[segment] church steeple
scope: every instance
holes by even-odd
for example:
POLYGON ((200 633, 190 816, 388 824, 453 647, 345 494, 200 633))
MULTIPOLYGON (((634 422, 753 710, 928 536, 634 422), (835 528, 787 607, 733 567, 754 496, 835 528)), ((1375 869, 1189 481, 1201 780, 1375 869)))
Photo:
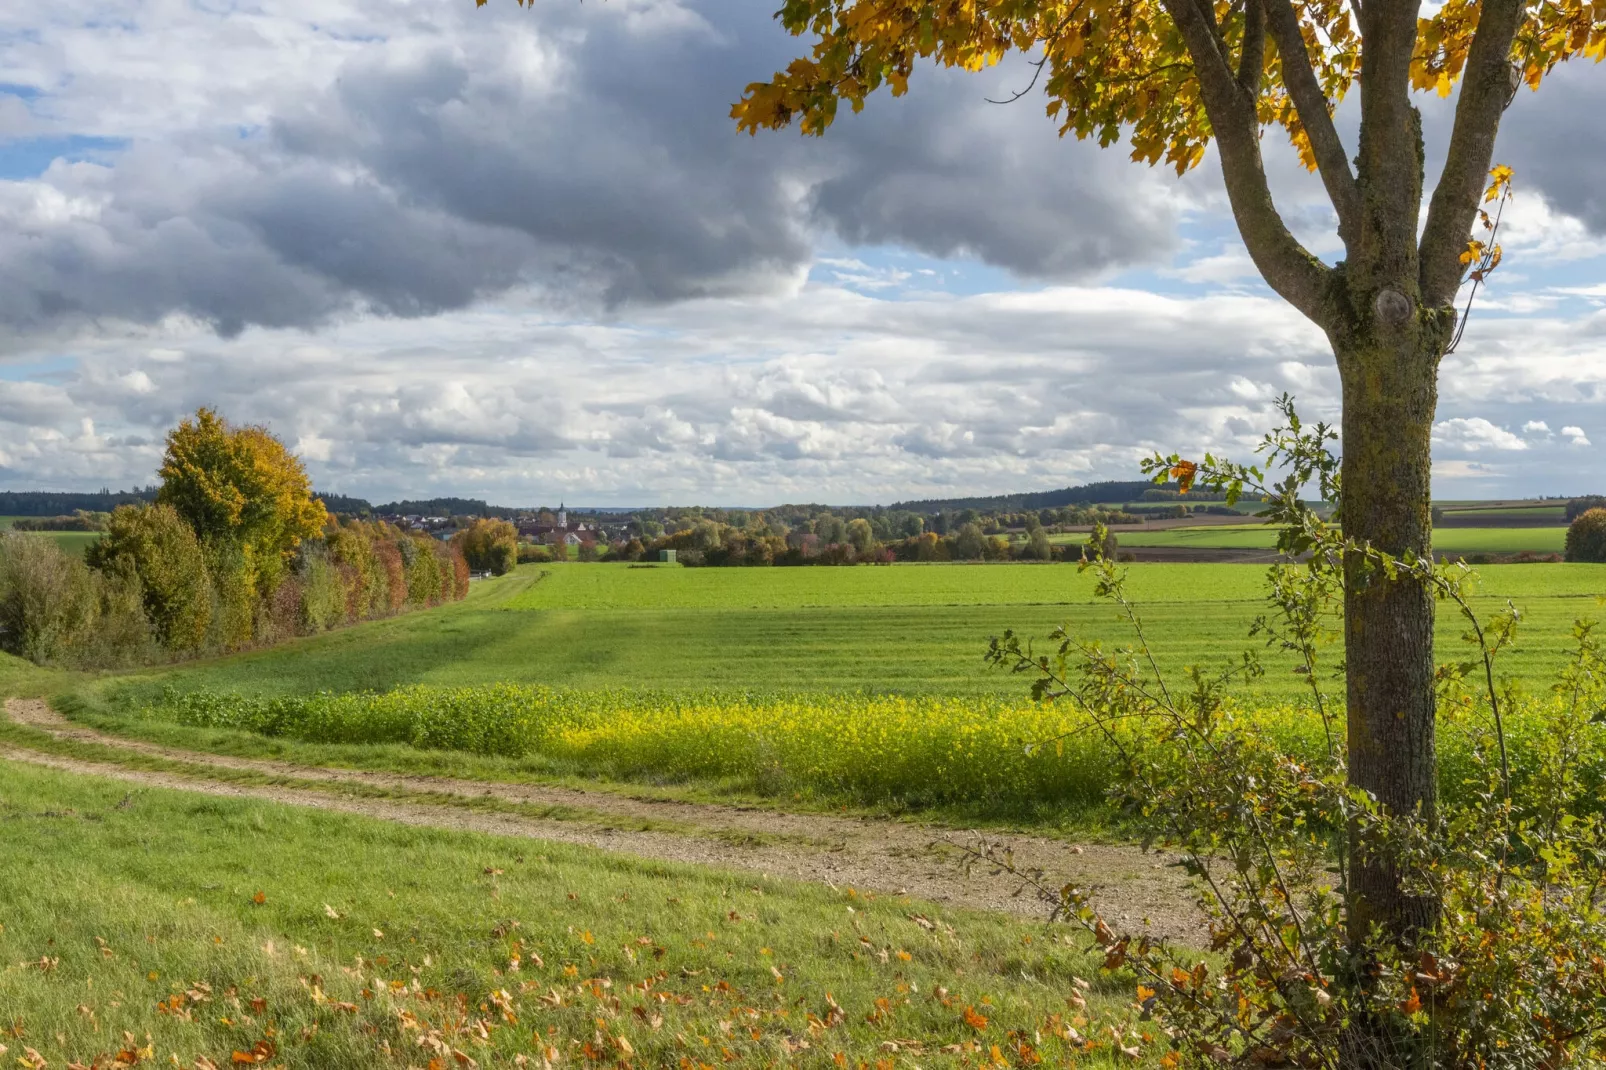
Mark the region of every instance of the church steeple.
POLYGON ((567 526, 566 509, 560 501, 560 507, 557 516, 557 524, 559 528, 567 530, 567 526))

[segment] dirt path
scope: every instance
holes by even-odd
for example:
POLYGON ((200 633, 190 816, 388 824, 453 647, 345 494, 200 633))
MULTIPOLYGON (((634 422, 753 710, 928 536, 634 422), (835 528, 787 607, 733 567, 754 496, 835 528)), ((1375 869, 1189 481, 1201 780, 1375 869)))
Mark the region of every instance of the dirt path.
MULTIPOLYGON (((1016 897, 1014 884, 979 867, 968 877, 957 866, 958 846, 975 839, 962 831, 906 822, 648 799, 604 791, 332 769, 174 749, 105 734, 64 720, 41 700, 7 699, 4 707, 11 720, 57 736, 200 766, 308 781, 509 802, 561 809, 564 817, 534 817, 428 803, 342 796, 323 790, 283 785, 246 785, 57 756, 17 747, 0 747, 0 758, 162 788, 268 800, 381 818, 406 824, 538 838, 617 851, 647 858, 722 866, 1025 915, 1041 915, 1042 907, 1027 893, 1016 897), (669 823, 689 832, 609 826, 613 824, 669 823)), ((1067 843, 1038 836, 988 835, 1011 849, 1018 865, 1043 869, 1055 887, 1069 882, 1088 891, 1099 910, 1135 925, 1148 918, 1159 935, 1197 940, 1203 925, 1175 859, 1127 846, 1067 843)))

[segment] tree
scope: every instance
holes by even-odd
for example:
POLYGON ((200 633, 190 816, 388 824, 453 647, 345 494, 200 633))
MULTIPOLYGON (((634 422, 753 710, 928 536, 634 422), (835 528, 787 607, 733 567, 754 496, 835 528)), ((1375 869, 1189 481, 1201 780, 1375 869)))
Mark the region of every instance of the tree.
POLYGON ((168 434, 157 500, 176 509, 203 542, 216 553, 233 554, 224 547, 237 547, 247 576, 260 595, 272 592, 301 541, 319 535, 328 516, 322 502, 313 496, 310 482, 298 458, 263 426, 232 427, 213 410, 203 407, 168 434))
POLYGON ((1038 523, 1030 527, 1026 546, 1022 556, 1030 559, 1046 561, 1052 559, 1052 546, 1045 529, 1038 523))
POLYGON ((846 525, 845 533, 847 542, 852 545, 856 553, 862 556, 869 553, 875 544, 875 536, 869 521, 862 518, 855 518, 846 525))
POLYGON ((969 522, 962 525, 952 540, 952 553, 954 558, 960 560, 981 560, 987 552, 987 540, 978 524, 969 522))
MULTIPOLYGON (((911 0, 789 0, 776 16, 790 33, 812 38, 813 48, 767 82, 753 83, 731 112, 740 129, 752 132, 798 122, 804 134, 823 135, 844 100, 856 111, 880 87, 902 96, 918 60, 978 71, 1013 51, 1034 52, 1050 116, 1064 132, 1110 145, 1126 135, 1135 160, 1187 170, 1201 163, 1213 137, 1235 221, 1250 255, 1269 286, 1325 331, 1339 366, 1343 402, 1343 533, 1393 555, 1430 554, 1429 456, 1439 363, 1457 333, 1457 293, 1467 273, 1487 270, 1489 250, 1470 241, 1484 201, 1504 189, 1511 171, 1490 166, 1502 112, 1523 82, 1534 89, 1557 64, 1580 55, 1606 56, 1606 8, 1578 0, 1448 0, 1424 18, 1413 0, 1232 0, 990 0, 937 6, 911 0), (1261 131, 1282 126, 1307 167, 1319 173, 1333 208, 1344 260, 1325 265, 1290 232, 1276 207, 1261 156, 1261 131), (1413 91, 1451 92, 1461 88, 1441 176, 1423 215, 1425 152, 1413 91), (1360 128, 1353 164, 1332 117, 1338 102, 1358 83, 1360 128)), ((1345 592, 1349 776, 1390 812, 1434 814, 1436 798, 1433 599, 1421 578, 1370 575, 1359 553, 1347 557, 1345 592)), ((1412 894, 1357 841, 1351 843, 1351 930, 1358 941, 1375 921, 1401 941, 1438 918, 1433 896, 1412 894)))
POLYGON ((171 505, 121 505, 112 513, 104 535, 86 551, 86 563, 101 572, 126 576, 138 583, 145 612, 162 646, 173 651, 194 651, 205 642, 212 619, 212 587, 203 549, 193 530, 171 505))
POLYGON ((1587 495, 1570 500, 1567 504, 1565 510, 1566 520, 1570 523, 1586 512, 1594 509, 1606 507, 1606 496, 1596 495, 1587 495))
POLYGON ((496 575, 504 575, 517 563, 517 532, 511 522, 495 519, 479 519, 455 538, 470 568, 479 571, 488 571, 496 575))
POLYGON ((1606 563, 1606 508, 1595 508, 1586 511, 1573 520, 1567 532, 1565 544, 1565 561, 1572 562, 1606 563))

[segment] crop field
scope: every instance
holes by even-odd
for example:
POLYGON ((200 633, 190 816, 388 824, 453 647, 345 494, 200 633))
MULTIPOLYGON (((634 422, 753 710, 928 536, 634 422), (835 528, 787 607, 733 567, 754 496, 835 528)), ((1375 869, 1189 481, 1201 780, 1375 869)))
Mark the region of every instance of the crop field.
MULTIPOLYGON (((403 685, 536 684, 574 689, 768 693, 858 692, 940 696, 1020 696, 1026 684, 982 661, 989 637, 1011 628, 1021 635, 1045 638, 1063 622, 1079 635, 1111 645, 1130 642, 1131 630, 1113 607, 1092 598, 1092 577, 1071 565, 949 565, 840 568, 698 569, 573 564, 522 567, 511 577, 476 584, 467 601, 426 614, 382 621, 258 652, 122 677, 91 690, 115 688, 149 697, 167 688, 291 696, 319 691, 387 691, 403 685)), ((1264 648, 1247 633, 1262 607, 1262 568, 1225 564, 1141 564, 1130 568, 1130 591, 1164 667, 1219 663, 1246 648, 1264 648)), ((1491 609, 1511 598, 1526 614, 1518 648, 1509 657, 1510 671, 1537 684, 1551 677, 1562 659, 1573 619, 1605 616, 1606 566, 1549 564, 1488 566, 1480 570, 1482 605, 1491 609)), ((1252 691, 1271 700, 1297 698, 1304 687, 1280 652, 1261 649, 1269 670, 1252 691)), ((1439 619, 1443 656, 1457 656, 1462 625, 1446 612, 1439 619)))
MULTIPOLYGON (((139 720, 200 729, 223 729, 315 744, 399 746, 508 759, 529 772, 663 783, 717 783, 744 793, 1030 820, 1101 810, 1119 755, 1086 715, 1070 704, 1009 700, 810 695, 764 697, 575 691, 503 684, 456 688, 416 686, 381 694, 329 694, 271 699, 205 692, 171 695, 138 711, 139 720)), ((1321 720, 1307 705, 1277 704, 1237 711, 1287 752, 1313 759, 1326 748, 1321 720)), ((1528 778, 1527 758, 1552 721, 1545 701, 1531 700, 1511 712, 1505 729, 1515 754, 1514 779, 1519 786, 1528 778)), ((1447 797, 1463 790, 1470 759, 1468 734, 1458 729, 1443 734, 1439 758, 1447 797)), ((1581 761, 1606 776, 1606 726, 1578 743, 1581 761)), ((1123 748, 1143 749, 1147 738, 1135 727, 1122 726, 1117 735, 1123 748)))
MULTIPOLYGON (((1180 527, 1158 530, 1115 530, 1119 546, 1136 548, 1161 547, 1172 548, 1274 549, 1276 537, 1274 530, 1262 524, 1225 524, 1180 527)), ((1566 527, 1491 527, 1438 528, 1434 533, 1434 550, 1454 554, 1537 552, 1544 553, 1560 552, 1564 546, 1566 527)), ((1055 542, 1074 543, 1085 541, 1086 535, 1073 534, 1052 537, 1055 542)))
MULTIPOLYGON (((38 533, 55 541, 65 549, 73 552, 82 553, 99 538, 99 532, 44 532, 38 533)), ((0 531, 9 530, 18 517, 0 517, 0 531)))
MULTIPOLYGON (((92 726, 169 745, 319 763, 494 778, 573 778, 690 786, 742 795, 908 808, 1059 824, 1094 821, 1113 766, 1101 742, 1064 707, 1032 705, 1023 679, 984 663, 987 637, 1009 627, 1043 638, 1060 622, 1107 646, 1130 642, 1131 632, 1112 607, 1092 599, 1092 577, 1067 564, 764 569, 630 568, 611 564, 525 566, 509 577, 478 583, 465 602, 220 660, 77 682, 62 695, 63 708, 92 726), (1024 748, 1059 739, 1053 755, 1024 748)), ((1236 688, 1242 711, 1301 751, 1318 746, 1320 723, 1308 709, 1308 685, 1287 655, 1247 636, 1261 603, 1262 568, 1241 565, 1141 564, 1129 569, 1130 585, 1163 670, 1178 674, 1186 665, 1223 666, 1247 648, 1259 651, 1266 674, 1236 688)), ((1606 566, 1544 564, 1485 567, 1478 605, 1490 611, 1510 600, 1525 613, 1518 644, 1499 664, 1527 695, 1523 713, 1541 726, 1547 685, 1568 658, 1573 620, 1603 615, 1606 566)), ((1464 659, 1463 622, 1440 612, 1440 657, 1464 659)))
POLYGON ((1565 525, 1566 504, 1546 505, 1491 506, 1481 507, 1447 507, 1445 511, 1446 515, 1462 518, 1475 517, 1495 520, 1507 518, 1530 520, 1541 518, 1553 519, 1558 525, 1565 525))

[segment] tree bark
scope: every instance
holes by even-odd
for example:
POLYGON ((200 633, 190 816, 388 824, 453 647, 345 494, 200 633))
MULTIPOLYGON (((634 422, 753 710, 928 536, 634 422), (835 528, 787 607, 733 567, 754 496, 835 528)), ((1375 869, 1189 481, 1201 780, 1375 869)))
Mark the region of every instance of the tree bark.
MULTIPOLYGON (((1343 383, 1342 529, 1346 537, 1396 556, 1431 554, 1431 434, 1436 406, 1437 371, 1454 313, 1445 310, 1421 310, 1395 290, 1373 291, 1360 330, 1331 333, 1343 383)), ((1433 816, 1436 805, 1434 596, 1426 584, 1409 578, 1390 580, 1356 553, 1346 560, 1345 625, 1349 783, 1370 793, 1388 814, 1433 816)), ((1364 833, 1352 827, 1349 846, 1348 925, 1356 949, 1373 937, 1404 947, 1437 924, 1441 905, 1435 899, 1407 894, 1396 866, 1372 850, 1364 833)), ((1408 1067, 1414 1062, 1377 1023, 1360 1022, 1345 1036, 1345 1067, 1408 1067)))

